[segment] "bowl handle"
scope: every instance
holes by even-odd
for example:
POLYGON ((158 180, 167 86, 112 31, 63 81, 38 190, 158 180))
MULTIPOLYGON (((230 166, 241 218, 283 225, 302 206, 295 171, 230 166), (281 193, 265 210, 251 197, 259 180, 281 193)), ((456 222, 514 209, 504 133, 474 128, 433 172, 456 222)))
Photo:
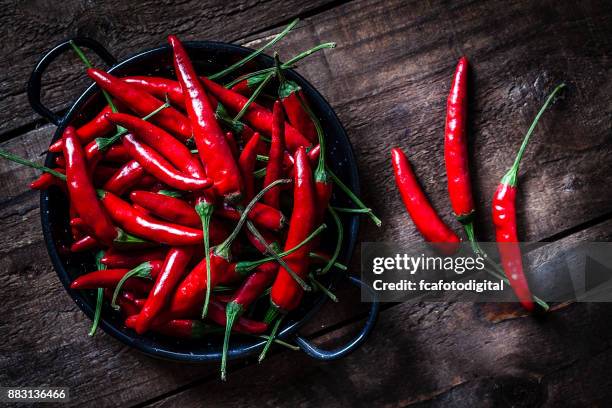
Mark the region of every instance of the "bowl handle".
POLYGON ((105 49, 101 44, 94 40, 89 38, 73 38, 75 39, 65 41, 59 44, 46 53, 40 60, 34 69, 27 84, 27 91, 29 102, 33 110, 57 126, 61 125, 65 118, 58 115, 43 105, 40 99, 41 93, 41 82, 42 76, 48 66, 60 55, 67 50, 72 49, 70 42, 73 41, 79 46, 88 48, 95 52, 102 60, 111 66, 117 62, 116 58, 105 49))
POLYGON ((377 319, 379 310, 379 304, 377 296, 373 289, 356 277, 348 276, 349 280, 354 284, 364 289, 368 296, 371 304, 368 316, 364 325, 358 334, 354 338, 344 345, 332 350, 323 350, 313 345, 308 341, 297 334, 294 338, 299 347, 308 355, 313 358, 324 361, 336 360, 343 357, 357 348, 363 343, 373 328, 377 319))

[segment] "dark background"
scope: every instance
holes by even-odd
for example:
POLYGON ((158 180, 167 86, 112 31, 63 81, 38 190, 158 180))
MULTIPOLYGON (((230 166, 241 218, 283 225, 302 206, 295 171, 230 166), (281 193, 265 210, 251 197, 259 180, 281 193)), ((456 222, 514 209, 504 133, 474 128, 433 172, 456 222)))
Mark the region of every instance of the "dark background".
MULTIPOLYGON (((239 2, 165 1, 1 1, 2 51, 0 58, 0 147, 36 160, 46 148, 54 128, 31 112, 25 94, 25 83, 39 56, 59 41, 76 35, 96 38, 120 59, 140 50, 161 44, 171 32, 186 40, 220 40, 258 47, 297 15, 304 20, 277 48, 283 57, 291 56, 320 42, 335 41, 339 47, 311 57, 298 70, 329 99, 348 131, 359 163, 364 198, 384 220, 380 230, 364 219, 360 240, 405 242, 420 239, 403 209, 392 180, 389 147, 402 146, 410 156, 418 176, 435 205, 456 229, 446 192, 442 150, 445 102, 456 59, 465 53, 471 61, 470 110, 471 163, 479 214, 478 233, 481 240, 491 240, 490 201, 495 185, 507 169, 532 118, 556 83, 567 82, 569 89, 540 122, 521 169, 518 215, 521 239, 528 241, 554 240, 562 249, 584 240, 612 239, 612 195, 610 187, 612 88, 611 75, 612 9, 608 1, 410 1, 243 1, 239 2)), ((325 364, 313 361, 301 353, 277 349, 261 366, 250 362, 233 364, 227 384, 218 382, 218 366, 194 366, 153 360, 130 349, 101 332, 92 339, 86 335, 90 323, 70 299, 55 276, 45 249, 39 222, 38 194, 26 188, 37 172, 2 161, 0 167, 0 384, 4 386, 70 386, 73 405, 124 406, 392 406, 607 406, 612 396, 612 324, 612 306, 605 304, 561 304, 543 318, 526 317, 515 305, 469 304, 402 304, 385 307, 374 335, 356 353, 340 361, 325 364)), ((358 292, 340 287, 341 305, 329 305, 303 334, 328 347, 354 333, 365 310, 357 304, 358 292)), ((45 102, 61 111, 87 86, 79 61, 68 55, 55 64, 45 78, 45 102)), ((535 254, 529 254, 534 265, 543 261, 535 254)), ((355 255, 352 273, 358 273, 358 259, 355 255)))

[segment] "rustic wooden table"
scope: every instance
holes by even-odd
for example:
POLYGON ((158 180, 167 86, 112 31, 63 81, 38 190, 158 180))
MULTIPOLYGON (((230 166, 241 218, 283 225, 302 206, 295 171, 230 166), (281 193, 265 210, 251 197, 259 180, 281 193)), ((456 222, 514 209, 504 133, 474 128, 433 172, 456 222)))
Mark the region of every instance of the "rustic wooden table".
MULTIPOLYGON (((313 56, 298 70, 322 92, 342 119, 353 144, 361 172, 363 196, 383 218, 384 226, 379 230, 364 220, 360 240, 406 242, 419 239, 399 200, 392 181, 389 159, 390 146, 405 147, 436 208, 458 229, 448 206, 442 152, 445 100, 453 67, 463 53, 472 60, 470 114, 472 164, 480 222, 477 226, 481 240, 491 239, 490 198, 495 185, 508 167, 524 133, 547 93, 562 80, 570 86, 565 96, 541 122, 522 167, 519 214, 522 239, 558 241, 561 246, 582 240, 612 240, 612 194, 610 186, 612 95, 612 9, 607 1, 410 1, 391 0, 305 1, 174 2, 3 1, 0 19, 4 41, 0 62, 0 147, 38 160, 55 128, 34 115, 27 102, 24 85, 39 56, 52 45, 71 36, 90 36, 107 45, 119 58, 164 42, 170 32, 192 40, 210 39, 258 46, 295 16, 303 17, 297 29, 276 48, 285 56, 323 41, 337 41, 338 48, 313 56)), ((541 319, 525 316, 514 306, 471 304, 400 304, 384 307, 376 331, 358 351, 341 361, 318 363, 301 353, 277 349, 261 366, 251 362, 233 364, 228 383, 219 383, 217 365, 187 365, 149 359, 101 332, 92 339, 86 335, 90 323, 61 287, 46 253, 40 226, 38 194, 26 188, 37 172, 2 161, 0 165, 0 282, 0 385, 5 386, 70 386, 71 405, 124 406, 510 406, 609 406, 612 395, 612 323, 612 307, 606 304, 571 304, 560 306, 541 319)), ((338 290, 343 303, 329 306, 303 332, 320 345, 331 346, 354 333, 366 309, 355 306, 359 295, 349 287, 338 290)), ((64 57, 46 78, 45 100, 56 109, 64 109, 87 84, 73 58, 64 57)), ((358 255, 354 256, 352 272, 358 274, 358 255)))

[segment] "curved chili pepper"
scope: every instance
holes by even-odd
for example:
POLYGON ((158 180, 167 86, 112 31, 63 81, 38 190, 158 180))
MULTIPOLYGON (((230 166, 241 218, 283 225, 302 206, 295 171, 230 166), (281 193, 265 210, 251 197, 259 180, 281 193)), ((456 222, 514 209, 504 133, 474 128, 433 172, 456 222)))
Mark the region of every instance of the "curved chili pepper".
MULTIPOLYGON (((266 168, 266 173, 263 185, 267 186, 273 181, 282 177, 283 173, 283 161, 285 150, 285 143, 284 139, 285 127, 284 128, 285 121, 281 103, 276 101, 273 108, 273 120, 271 136, 271 142, 268 162, 266 168)), ((271 190, 263 197, 263 202, 274 208, 280 208, 280 190, 271 190)))
POLYGON ((306 101, 305 97, 299 85, 293 81, 287 80, 283 80, 279 88, 279 97, 281 101, 289 122, 295 128, 311 142, 315 142, 317 139, 317 133, 314 124, 309 115, 304 108, 302 104, 306 101))
POLYGON ((408 160, 402 150, 398 148, 392 148, 392 162, 397 186, 405 206, 416 227, 427 241, 436 244, 435 247, 444 254, 452 254, 456 252, 460 241, 458 236, 444 222, 432 207, 418 183, 408 160))
POLYGON ((184 96, 182 90, 178 81, 160 77, 138 76, 121 77, 124 82, 139 88, 151 94, 160 99, 168 98, 173 105, 184 107, 184 96))
MULTIPOLYGON (((283 213, 277 209, 262 203, 256 203, 248 215, 248 220, 252 221, 257 226, 268 230, 277 231, 285 227, 286 223, 286 219, 283 213)), ((224 204, 220 207, 215 208, 215 214, 223 218, 233 221, 239 221, 241 213, 235 208, 227 204, 224 204)))
POLYGON ((149 295, 143 308, 139 314, 135 327, 137 333, 142 334, 148 330, 152 320, 162 309, 166 304, 172 292, 183 276, 188 265, 191 260, 194 253, 194 249, 190 247, 178 247, 169 250, 164 262, 161 272, 158 276, 152 290, 149 295))
POLYGON ((118 195, 122 195, 131 188, 135 186, 140 179, 145 175, 145 170, 135 159, 127 163, 119 169, 116 172, 104 185, 103 189, 118 195))
MULTIPOLYGON (((206 78, 202 78, 202 82, 207 89, 218 98, 220 102, 231 110, 238 112, 242 109, 247 102, 248 98, 225 88, 206 78)), ((248 108, 244 116, 245 120, 251 124, 255 129, 267 134, 271 134, 273 120, 271 111, 256 103, 252 103, 248 108)), ((292 126, 286 123, 285 128, 285 141, 287 146, 291 151, 295 151, 299 146, 309 147, 313 144, 292 126)))
MULTIPOLYGON (((143 116, 148 114, 163 105, 162 101, 134 86, 127 83, 116 77, 101 70, 91 68, 87 70, 88 76, 92 79, 102 88, 129 107, 133 111, 139 115, 143 116)), ((168 130, 184 140, 190 139, 192 133, 191 126, 188 119, 181 113, 177 110, 171 107, 167 107, 155 115, 151 120, 156 123, 161 127, 168 130)))
POLYGON ((150 147, 136 140, 134 136, 128 134, 123 137, 123 144, 132 158, 140 163, 147 173, 151 174, 165 184, 174 188, 187 191, 200 190, 210 187, 214 182, 208 178, 202 179, 186 176, 178 171, 163 157, 156 151, 150 147))
POLYGON ((271 285, 275 278, 279 268, 277 262, 267 262, 257 268, 254 273, 248 276, 226 305, 226 324, 221 366, 221 378, 225 380, 226 374, 227 355, 230 336, 235 320, 241 316, 261 295, 267 287, 271 285))
MULTIPOLYGON (((93 119, 75 130, 76 135, 80 141, 81 145, 85 145, 92 141, 98 137, 102 137, 114 130, 114 126, 106 121, 104 118, 107 113, 111 113, 113 109, 107 104, 93 119)), ((60 138, 48 148, 50 152, 61 152, 63 148, 63 138, 60 138)))
MULTIPOLYGON (((42 173, 37 179, 30 183, 30 188, 36 190, 45 190, 52 186, 56 186, 64 188, 66 187, 66 183, 62 180, 59 179, 53 175, 49 173, 42 173)), ((60 173, 65 174, 65 168, 58 167, 53 169, 60 173)))
POLYGON ((142 263, 151 260, 164 259, 169 249, 165 248, 160 248, 148 249, 142 250, 125 252, 127 251, 120 251, 114 248, 109 249, 100 260, 100 262, 110 268, 133 268, 142 263))
POLYGON ((222 130, 217 122, 215 115, 205 91, 186 52, 178 38, 174 36, 169 36, 168 40, 174 50, 174 64, 177 75, 185 96, 185 106, 192 125, 194 138, 202 162, 206 164, 207 173, 213 179, 215 189, 227 202, 235 202, 240 200, 243 185, 238 166, 226 141, 222 130))
MULTIPOLYGON (((257 153, 260 143, 260 138, 259 133, 255 133, 244 147, 240 155, 238 163, 241 172, 244 188, 244 200, 247 202, 251 200, 254 195, 255 188, 253 172, 255 168, 257 153)), ((269 191, 274 191, 274 189, 269 191)))
POLYGON ((467 102, 468 60, 463 56, 459 61, 456 68, 447 102, 447 111, 445 129, 444 155, 446 167, 449 197, 456 217, 464 226, 471 242, 474 241, 473 222, 475 208, 472 194, 468 163, 467 134, 467 102))
MULTIPOLYGON (((295 155, 294 175, 293 208, 284 250, 292 249, 310 235, 315 228, 316 218, 316 211, 314 181, 309 161, 304 148, 299 148, 295 155)), ((270 299, 272 304, 275 308, 285 312, 291 311, 298 306, 303 295, 303 290, 286 269, 281 267, 272 287, 270 299)), ((285 261, 300 278, 306 277, 308 273, 310 245, 305 245, 294 253, 286 257, 285 261)))
POLYGON ((193 207, 181 199, 153 192, 137 190, 130 193, 130 198, 132 202, 138 204, 159 217, 178 224, 194 227, 201 227, 200 218, 193 207))
MULTIPOLYGON (((114 288, 130 269, 105 269, 88 273, 77 278, 71 283, 71 289, 80 290, 100 288, 114 288)), ((153 284, 152 279, 155 279, 161 268, 161 263, 155 260, 155 266, 150 268, 144 276, 145 279, 134 277, 127 280, 123 286, 125 290, 141 294, 149 292, 153 284)))
MULTIPOLYGON (((151 241, 174 246, 197 245, 202 242, 202 231, 192 228, 157 220, 136 210, 128 203, 111 193, 104 191, 100 192, 101 201, 113 220, 130 233, 151 241)), ((224 232, 217 229, 211 228, 210 233, 211 241, 218 242, 224 238, 224 232)))
POLYGON ((191 154, 190 150, 181 142, 167 132, 151 123, 127 114, 116 113, 106 116, 111 122, 127 129, 135 136, 145 144, 151 147, 161 154, 166 159, 175 166, 178 170, 195 178, 205 179, 206 174, 199 160, 191 154))
POLYGON ((74 133, 74 129, 70 126, 66 128, 63 136, 64 140, 63 152, 67 162, 66 171, 67 184, 71 202, 73 202, 76 210, 79 215, 90 228, 98 240, 106 245, 110 245, 119 236, 118 232, 114 226, 98 200, 88 172, 87 164, 83 150, 74 133))
POLYGON ((519 301, 526 310, 531 311, 535 308, 528 282, 523 269, 522 258, 518 238, 516 220, 516 203, 517 181, 519 165, 530 138, 541 116, 550 104, 556 95, 565 85, 561 84, 554 89, 536 116, 524 138, 518 153, 512 166, 502 179, 495 192, 492 204, 493 222, 495 226, 496 238, 502 266, 519 301))
POLYGON ((88 235, 79 239, 73 243, 70 247, 70 251, 74 253, 89 251, 91 250, 100 248, 101 246, 97 239, 89 235, 88 235))

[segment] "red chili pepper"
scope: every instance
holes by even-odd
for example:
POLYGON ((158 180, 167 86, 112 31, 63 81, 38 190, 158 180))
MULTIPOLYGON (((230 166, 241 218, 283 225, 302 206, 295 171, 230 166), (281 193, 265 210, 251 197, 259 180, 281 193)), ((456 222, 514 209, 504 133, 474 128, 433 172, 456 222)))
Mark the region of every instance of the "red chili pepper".
POLYGON ((443 221, 432 207, 417 181, 409 162, 402 150, 395 147, 392 151, 392 160, 396 184, 406 208, 415 225, 419 231, 428 242, 435 243, 436 249, 445 254, 452 254, 456 252, 460 241, 458 236, 443 221))
POLYGON ((97 239, 89 235, 88 235, 81 238, 72 244, 69 250, 74 253, 89 251, 100 248, 101 246, 97 239))
POLYGON ((145 304, 138 317, 135 327, 136 332, 141 334, 147 331, 152 321, 159 313, 166 304, 175 288, 184 275, 187 267, 192 258, 194 252, 193 248, 187 247, 171 248, 165 259, 161 272, 158 276, 152 290, 149 295, 145 304))
MULTIPOLYGON (((53 175, 49 173, 44 173, 32 182, 29 187, 35 190, 45 190, 52 186, 57 186, 62 188, 66 188, 66 183, 62 180, 59 179, 53 175)), ((65 169, 58 167, 53 169, 60 173, 65 174, 65 169)))
MULTIPOLYGON (((203 238, 202 231, 192 228, 160 221, 141 213, 133 208, 130 204, 124 201, 112 193, 106 192, 101 192, 101 201, 114 221, 130 233, 151 241, 174 246, 197 245, 201 243, 203 238)), ((211 227, 210 232, 211 241, 218 242, 223 239, 224 232, 211 227)))
MULTIPOLYGON (((257 154, 260 143, 260 138, 259 133, 255 133, 245 146, 240 155, 238 163, 242 176, 245 194, 244 195, 244 201, 248 202, 252 199, 255 193, 254 177, 253 173, 257 159, 257 154)), ((270 192, 275 190, 275 189, 268 191, 270 192)))
POLYGON ((495 226, 496 238, 503 268, 518 299, 525 309, 531 311, 535 308, 528 282, 524 273, 520 248, 518 238, 516 220, 516 202, 517 180, 520 162, 530 138, 541 116, 550 104, 556 95, 565 85, 561 84, 551 93, 533 121, 523 141, 512 167, 503 177, 495 192, 492 203, 493 215, 493 222, 495 226))
POLYGON ((116 163, 123 164, 131 159, 126 149, 121 145, 113 145, 104 153, 104 160, 116 163))
POLYGON ((473 216, 475 209, 472 195, 468 161, 467 136, 467 90, 468 60, 463 56, 458 62, 447 101, 447 112, 445 130, 445 159, 449 196, 453 210, 458 220, 464 224, 471 233, 467 233, 473 238, 473 216))
POLYGON ((153 148, 172 164, 180 171, 195 178, 204 179, 206 174, 199 160, 191 154, 190 150, 182 143, 167 132, 151 123, 127 114, 115 113, 107 116, 111 122, 127 129, 143 143, 153 148))
MULTIPOLYGON (((279 101, 276 101, 273 108, 273 120, 271 136, 271 142, 268 161, 266 168, 266 174, 264 180, 264 186, 268 185, 275 180, 282 178, 283 172, 283 161, 285 150, 284 132, 285 134, 284 126, 285 122, 281 104, 279 101)), ((274 208, 280 208, 280 191, 276 189, 268 192, 263 198, 263 202, 274 208)))
POLYGON ((210 187, 213 182, 210 178, 202 179, 184 175, 178 171, 160 154, 150 147, 136 140, 134 136, 128 134, 123 137, 123 144, 132 158, 139 162, 146 172, 152 175, 165 184, 174 188, 187 191, 200 190, 210 187))
MULTIPOLYGON (((281 211, 262 203, 256 203, 249 213, 247 218, 257 226, 268 230, 277 231, 283 228, 286 224, 286 219, 281 211)), ((224 206, 215 209, 215 214, 223 218, 233 221, 239 221, 241 213, 236 209, 226 204, 222 205, 224 206)))
MULTIPOLYGON (((122 102, 140 116, 144 116, 162 106, 163 102, 146 92, 138 88, 123 81, 119 78, 100 70, 91 68, 87 70, 88 76, 92 79, 103 89, 122 102)), ((157 113, 151 120, 158 125, 184 140, 190 139, 192 133, 191 126, 188 119, 184 115, 174 108, 169 107, 157 113)))
POLYGON ((88 172, 87 164, 83 150, 75 135, 73 127, 67 127, 63 135, 64 141, 64 155, 67 160, 66 173, 67 183, 70 199, 74 204, 76 211, 83 220, 92 230, 96 238, 106 245, 110 245, 119 236, 118 232, 112 223, 109 217, 102 207, 99 202, 88 172))
POLYGON ((174 51, 174 64, 177 75, 185 96, 185 106, 192 125, 194 138, 202 162, 206 164, 207 172, 214 182, 215 189, 227 202, 236 202, 240 200, 242 188, 242 182, 238 166, 226 141, 223 132, 218 123, 205 91, 185 50, 177 37, 169 35, 168 39, 174 51))
POLYGON ((229 131, 225 133, 225 138, 232 153, 233 157, 237 159, 239 157, 239 153, 238 146, 234 137, 233 132, 229 131))
POLYGON ((317 139, 317 134, 314 123, 302 105, 306 100, 301 88, 297 83, 287 80, 283 80, 279 88, 279 96, 290 124, 294 127, 311 142, 315 142, 317 139))
POLYGON ((176 106, 184 107, 184 96, 182 90, 178 81, 159 77, 138 76, 122 77, 121 79, 125 82, 151 94, 160 99, 163 99, 167 96, 171 103, 176 106))
POLYGON ((63 156, 56 156, 54 160, 55 165, 61 168, 65 168, 66 163, 65 160, 63 156))
MULTIPOLYGON (((77 278, 71 283, 71 289, 80 290, 102 288, 114 288, 130 269, 105 269, 88 273, 77 278)), ((134 277, 129 278, 122 287, 126 290, 138 293, 148 293, 153 284, 152 279, 155 279, 161 270, 162 262, 158 260, 150 261, 150 267, 142 272, 145 279, 134 277)))
POLYGON ((126 252, 112 248, 105 252, 104 256, 100 260, 101 263, 112 269, 119 268, 133 268, 147 261, 152 260, 164 259, 168 251, 168 248, 157 248, 126 252))
MULTIPOLYGON (((206 78, 201 79, 207 89, 218 98, 223 105, 236 112, 240 111, 247 102, 248 98, 225 88, 206 78)), ((245 120, 251 124, 255 129, 267 134, 271 134, 273 121, 272 112, 257 103, 252 103, 248 108, 244 116, 245 120)), ((313 144, 292 126, 286 123, 285 128, 285 141, 287 146, 291 151, 295 151, 299 146, 309 147, 313 144)))
MULTIPOLYGON (((117 302, 124 316, 130 316, 135 315, 139 313, 140 308, 138 304, 138 300, 133 293, 122 290, 120 297, 118 297, 117 302)), ((104 295, 107 299, 107 300, 111 301, 113 297, 113 290, 110 288, 104 288, 104 295)))
POLYGON ((172 197, 162 194, 139 190, 130 192, 130 197, 131 201, 143 207, 160 218, 182 225, 197 227, 201 227, 200 219, 193 206, 178 198, 172 197))
MULTIPOLYGON (((233 326, 233 331, 237 333, 252 334, 264 334, 268 329, 268 324, 266 323, 250 319, 243 317, 239 317, 233 326)), ((222 326, 226 326, 227 321, 226 318, 225 308, 223 304, 217 301, 211 301, 208 317, 213 321, 222 326)))
MULTIPOLYGON (((185 339, 203 339, 208 334, 214 332, 211 328, 207 327, 204 323, 198 320, 184 319, 174 319, 163 322, 156 322, 151 329, 152 331, 169 337, 185 339)), ((128 316, 125 322, 126 327, 135 329, 138 319, 138 315, 128 316)))
MULTIPOLYGON (((315 228, 316 218, 315 189, 313 176, 309 161, 304 148, 299 148, 295 155, 294 176, 293 209, 290 221, 285 247, 285 251, 295 247, 312 233, 315 228)), ((284 312, 290 311, 298 306, 303 295, 303 290, 286 269, 281 267, 271 290, 271 301, 274 306, 284 312)), ((306 245, 284 259, 288 266, 302 279, 308 275, 310 245, 306 245)))
POLYGON ((132 160, 116 171, 116 172, 104 185, 103 189, 118 195, 122 195, 131 188, 135 186, 140 179, 145 175, 145 170, 136 160, 132 160))
MULTIPOLYGON (((77 129, 76 130, 76 135, 80 141, 81 145, 85 145, 92 141, 98 137, 102 137, 114 130, 114 126, 106 121, 104 118, 106 114, 112 112, 111 107, 107 104, 93 119, 77 129)), ((63 138, 60 138, 48 148, 50 152, 61 152, 63 148, 63 138)))
POLYGON ((94 186, 99 187, 103 186, 105 182, 115 175, 119 168, 104 165, 100 164, 94 169, 93 174, 93 180, 94 186))

